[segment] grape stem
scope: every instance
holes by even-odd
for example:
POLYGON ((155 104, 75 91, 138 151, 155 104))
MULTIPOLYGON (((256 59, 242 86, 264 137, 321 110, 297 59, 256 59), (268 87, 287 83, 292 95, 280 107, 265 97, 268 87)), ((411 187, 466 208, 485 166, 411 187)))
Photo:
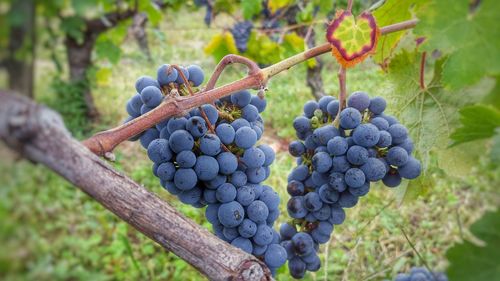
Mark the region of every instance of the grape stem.
MULTIPOLYGON (((295 55, 261 70, 256 63, 243 57, 235 55, 226 55, 217 66, 205 89, 192 96, 178 96, 165 99, 159 106, 143 115, 117 127, 106 131, 100 132, 82 142, 88 149, 99 156, 103 156, 108 152, 112 152, 117 145, 144 131, 167 118, 174 116, 181 116, 185 114, 193 108, 209 103, 238 91, 246 89, 264 89, 268 80, 279 73, 289 69, 294 66, 310 59, 330 52, 332 47, 328 42, 295 55), (249 72, 246 77, 219 87, 214 88, 217 81, 225 67, 234 63, 240 63, 245 65, 249 68, 249 72)), ((381 34, 385 34, 413 28, 417 23, 417 18, 380 28, 381 34)))
POLYGON ((420 68, 420 87, 423 91, 424 90, 426 89, 424 77, 425 67, 426 56, 426 52, 424 51, 422 54, 420 68))
POLYGON ((338 74, 339 86, 339 93, 338 97, 339 103, 339 109, 336 117, 334 121, 334 126, 339 127, 340 114, 342 110, 346 107, 346 98, 347 94, 346 85, 346 68, 342 66, 340 66, 338 74))

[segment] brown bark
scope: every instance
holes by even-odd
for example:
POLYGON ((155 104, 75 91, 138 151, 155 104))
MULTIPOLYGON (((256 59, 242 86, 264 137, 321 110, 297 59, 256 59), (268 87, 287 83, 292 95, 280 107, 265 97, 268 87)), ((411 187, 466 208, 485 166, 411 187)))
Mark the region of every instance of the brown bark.
MULTIPOLYGON (((325 95, 321 73, 323 68, 323 62, 320 57, 315 57, 316 63, 313 67, 307 67, 306 74, 306 82, 311 91, 311 93, 316 100, 318 100, 325 95)), ((306 42, 307 47, 310 49, 315 47, 315 31, 312 27, 304 26, 296 29, 297 34, 304 38, 306 42)), ((294 5, 286 11, 285 17, 287 21, 288 25, 293 25, 297 24, 296 16, 300 11, 299 5, 294 5)), ((305 2, 300 4, 305 5, 305 2)))
POLYGON ((133 17, 133 21, 129 29, 129 36, 132 36, 136 41, 142 53, 151 61, 151 54, 148 41, 147 33, 145 28, 148 21, 148 16, 144 13, 138 13, 133 17))
POLYGON ((118 12, 109 13, 104 16, 105 22, 102 18, 90 19, 85 22, 85 29, 83 32, 83 39, 81 43, 75 38, 67 34, 65 39, 65 43, 67 55, 71 81, 76 82, 83 82, 82 85, 84 85, 82 94, 86 103, 87 115, 90 119, 96 119, 99 115, 94 103, 89 83, 87 77, 87 71, 90 67, 92 63, 91 58, 97 37, 102 33, 116 26, 121 21, 129 18, 136 14, 136 10, 127 10, 122 13, 118 12))
POLYGON ((9 32, 8 54, 8 58, 5 60, 4 65, 7 71, 9 88, 10 88, 22 94, 32 98, 33 96, 35 49, 35 5, 34 0, 22 0, 13 2, 10 12, 20 15, 23 19, 22 23, 11 26, 9 32), (24 53, 19 59, 18 55, 20 51, 24 53))
POLYGON ((178 212, 170 205, 124 175, 115 170, 73 138, 65 128, 60 116, 48 108, 39 105, 21 96, 0 92, 0 139, 27 159, 46 166, 72 183, 129 224, 168 250, 172 252, 192 265, 211 280, 272 280, 270 273, 266 266, 256 258, 224 242, 178 212))

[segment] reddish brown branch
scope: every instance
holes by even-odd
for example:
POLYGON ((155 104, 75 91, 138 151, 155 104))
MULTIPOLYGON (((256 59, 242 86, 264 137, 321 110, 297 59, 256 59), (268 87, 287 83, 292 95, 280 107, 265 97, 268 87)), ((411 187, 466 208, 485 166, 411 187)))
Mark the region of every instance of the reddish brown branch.
POLYGON ((210 90, 214 88, 220 76, 225 68, 231 64, 238 63, 243 64, 247 66, 249 70, 248 75, 252 75, 258 73, 261 69, 256 63, 249 59, 238 55, 231 54, 224 57, 219 63, 216 67, 214 71, 205 88, 205 91, 210 90))
MULTIPOLYGON (((268 79, 281 72, 307 60, 331 51, 331 47, 329 43, 325 43, 277 63, 264 69, 260 69, 254 62, 240 56, 232 55, 226 56, 219 64, 216 68, 205 89, 193 96, 187 97, 178 97, 167 99, 155 109, 125 124, 113 129, 99 133, 84 141, 83 144, 96 154, 102 156, 107 152, 110 152, 119 144, 151 127, 169 117, 182 115, 191 109, 206 104, 235 92, 246 89, 260 89, 264 87, 268 79), (246 77, 223 86, 213 89, 220 75, 226 66, 233 63, 241 63, 247 65, 250 74, 246 77)), ((415 26, 418 20, 410 20, 381 28, 381 33, 386 34, 411 28, 415 26)))
POLYGON ((420 87, 423 91, 426 88, 425 83, 424 77, 425 73, 425 66, 426 56, 426 52, 425 50, 422 54, 420 66, 420 87))
POLYGON ((346 83, 346 68, 344 67, 340 67, 338 74, 339 84, 339 112, 345 108, 346 106, 346 98, 347 94, 346 83))

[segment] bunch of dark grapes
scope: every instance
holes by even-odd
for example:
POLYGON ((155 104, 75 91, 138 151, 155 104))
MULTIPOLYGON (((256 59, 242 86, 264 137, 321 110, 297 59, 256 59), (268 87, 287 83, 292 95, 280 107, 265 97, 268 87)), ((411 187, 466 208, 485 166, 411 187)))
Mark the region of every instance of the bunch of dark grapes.
MULTIPOLYGON (((272 188, 262 183, 270 176, 270 165, 274 162, 275 154, 270 146, 264 144, 256 145, 263 133, 264 127, 260 113, 266 108, 266 100, 245 90, 192 110, 184 116, 168 118, 143 133, 140 137, 141 144, 147 149, 147 154, 153 162, 153 172, 159 179, 162 186, 182 202, 198 208, 206 207, 205 214, 216 235, 223 240, 263 260, 274 274, 275 270, 286 262, 287 256, 285 249, 279 244, 281 237, 273 228, 274 222, 278 218, 280 198, 272 188)), ((167 72, 168 65, 163 65, 158 71, 157 79, 142 76, 136 83, 137 94, 126 105, 132 119, 152 109, 162 101, 164 92, 167 96, 173 93, 185 93, 185 86, 179 78, 177 71, 167 72)), ((203 73, 199 67, 191 66, 182 71, 193 87, 199 86, 203 80, 203 73)))
POLYGON ((408 274, 402 273, 398 274, 394 280, 395 281, 448 281, 447 275, 441 272, 429 272, 426 268, 420 267, 413 267, 408 274))
POLYGON ((251 32, 253 28, 253 23, 250 21, 243 21, 241 22, 237 22, 230 31, 233 36, 234 40, 235 40, 236 46, 239 52, 244 53, 247 49, 250 36, 251 32))
POLYGON ((213 13, 212 15, 213 9, 211 2, 207 0, 195 0, 194 2, 197 7, 199 7, 206 6, 206 10, 204 18, 204 21, 207 26, 211 26, 210 25, 212 21, 213 13))
POLYGON ((317 271, 320 267, 320 261, 317 255, 319 245, 328 241, 335 225, 342 224, 345 218, 344 208, 354 207, 362 196, 368 193, 371 182, 381 181, 388 187, 399 186, 402 178, 413 179, 419 176, 421 171, 420 162, 411 156, 414 142, 409 138, 407 129, 392 116, 384 114, 386 102, 382 97, 371 98, 364 92, 354 92, 347 101, 347 107, 341 111, 338 120, 335 120, 339 110, 339 101, 330 96, 322 97, 319 102, 309 101, 304 106, 304 114, 296 118, 293 123, 298 139, 289 144, 289 153, 297 158, 297 165, 289 175, 287 190, 291 197, 287 205, 288 213, 294 220, 281 226, 282 246, 287 250, 291 275, 296 278, 302 278, 306 271, 317 271))

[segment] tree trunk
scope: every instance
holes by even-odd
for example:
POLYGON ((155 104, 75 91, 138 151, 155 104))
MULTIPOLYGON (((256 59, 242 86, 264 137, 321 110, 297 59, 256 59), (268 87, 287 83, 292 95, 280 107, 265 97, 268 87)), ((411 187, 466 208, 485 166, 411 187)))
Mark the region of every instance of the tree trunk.
MULTIPOLYGON (((322 76, 322 71, 324 63, 321 58, 317 57, 313 59, 315 59, 316 63, 314 67, 307 67, 307 84, 311 90, 312 95, 318 100, 326 94, 324 90, 322 76)), ((306 42, 309 48, 315 47, 315 34, 314 30, 311 30, 311 33, 306 42)))
POLYGON ((99 33, 87 32, 84 32, 83 43, 78 42, 72 37, 67 34, 65 41, 68 63, 70 74, 70 80, 74 83, 79 83, 82 87, 82 93, 86 106, 87 113, 86 114, 91 120, 95 120, 100 116, 94 103, 87 74, 87 72, 91 65, 91 57, 98 34, 99 33))
POLYGON ((151 55, 148 42, 147 34, 145 28, 148 21, 148 16, 144 13, 139 13, 134 16, 132 24, 129 29, 129 33, 136 41, 142 53, 143 53, 147 56, 148 60, 151 60, 151 55))
POLYGON ((181 214, 169 204, 116 170, 92 153, 79 142, 71 137, 58 114, 21 96, 13 95, 0 91, 0 139, 24 157, 36 163, 41 163, 65 178, 97 201, 120 218, 154 241, 192 265, 211 280, 232 280, 237 281, 272 280, 269 270, 262 261, 219 239, 205 229, 181 214))
MULTIPOLYGON (((316 65, 312 67, 307 66, 306 81, 308 86, 311 90, 311 94, 313 95, 316 100, 318 100, 325 95, 321 74, 323 67, 323 62, 319 57, 315 57, 316 65)), ((304 26, 300 28, 296 29, 297 34, 306 40, 307 48, 311 48, 315 47, 315 32, 313 27, 304 26)), ((287 21, 288 25, 293 25, 297 24, 296 16, 301 10, 301 6, 305 6, 306 3, 303 1, 298 4, 293 6, 286 11, 285 17, 287 21)))
POLYGON ((13 1, 10 12, 22 16, 22 23, 16 25, 12 25, 9 32, 8 57, 4 63, 8 76, 8 84, 10 88, 22 94, 32 98, 34 85, 35 39, 35 5, 34 0, 22 0, 18 1, 13 1))

